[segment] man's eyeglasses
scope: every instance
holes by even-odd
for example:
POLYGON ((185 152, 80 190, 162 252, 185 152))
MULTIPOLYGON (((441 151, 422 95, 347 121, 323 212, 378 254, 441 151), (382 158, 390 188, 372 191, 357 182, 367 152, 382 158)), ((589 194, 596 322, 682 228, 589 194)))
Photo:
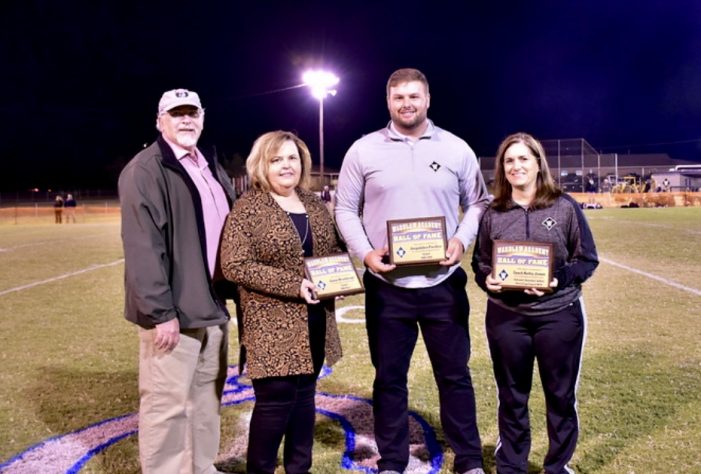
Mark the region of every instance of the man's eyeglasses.
POLYGON ((174 118, 180 118, 185 116, 189 116, 190 118, 197 119, 202 115, 203 111, 202 109, 194 108, 175 108, 168 111, 167 114, 174 118))

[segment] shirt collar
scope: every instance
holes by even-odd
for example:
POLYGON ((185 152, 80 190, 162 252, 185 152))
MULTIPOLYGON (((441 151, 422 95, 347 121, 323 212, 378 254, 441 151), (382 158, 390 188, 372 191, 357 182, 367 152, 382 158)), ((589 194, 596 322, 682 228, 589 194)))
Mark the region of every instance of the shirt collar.
POLYGON ((399 132, 396 127, 391 119, 387 126, 389 138, 395 141, 416 141, 426 139, 431 139, 435 131, 435 126, 431 120, 427 118, 427 125, 426 129, 422 135, 418 138, 410 137, 399 132))
MULTIPOLYGON (((176 158, 180 161, 190 156, 190 152, 188 150, 171 141, 163 135, 163 137, 166 142, 171 148, 176 158)), ((197 154, 198 162, 200 162, 200 159, 204 157, 202 155, 196 147, 194 152, 197 154)))

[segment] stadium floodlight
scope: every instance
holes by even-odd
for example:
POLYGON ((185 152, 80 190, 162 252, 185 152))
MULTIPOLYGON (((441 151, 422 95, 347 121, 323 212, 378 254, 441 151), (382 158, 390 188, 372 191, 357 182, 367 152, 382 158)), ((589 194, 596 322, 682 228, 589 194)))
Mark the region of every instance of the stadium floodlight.
POLYGON ((319 102, 319 152, 320 174, 323 185, 325 181, 324 168, 324 143, 323 120, 323 107, 324 99, 329 95, 335 96, 338 91, 334 88, 340 81, 339 77, 330 72, 321 70, 311 70, 304 73, 302 79, 304 84, 310 88, 311 93, 319 102))

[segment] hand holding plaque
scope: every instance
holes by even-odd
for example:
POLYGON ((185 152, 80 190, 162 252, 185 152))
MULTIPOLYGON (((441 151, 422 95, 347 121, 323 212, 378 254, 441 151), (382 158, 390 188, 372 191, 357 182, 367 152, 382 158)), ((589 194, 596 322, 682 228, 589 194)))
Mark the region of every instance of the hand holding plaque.
POLYGON ((545 292, 552 292, 553 288, 549 286, 553 278, 553 251, 551 243, 544 243, 521 241, 494 240, 493 244, 492 265, 492 276, 501 282, 502 290, 521 290, 533 288, 545 292))
POLYGON ((317 299, 326 299, 342 295, 349 295, 363 292, 364 290, 362 283, 354 267, 349 255, 345 253, 321 257, 309 257, 304 259, 305 273, 308 279, 313 283, 315 288, 314 292, 317 299))
POLYGON ((392 220, 387 221, 388 242, 390 263, 396 265, 417 265, 434 264, 446 259, 447 240, 445 220, 444 216, 426 217, 410 219, 392 220))

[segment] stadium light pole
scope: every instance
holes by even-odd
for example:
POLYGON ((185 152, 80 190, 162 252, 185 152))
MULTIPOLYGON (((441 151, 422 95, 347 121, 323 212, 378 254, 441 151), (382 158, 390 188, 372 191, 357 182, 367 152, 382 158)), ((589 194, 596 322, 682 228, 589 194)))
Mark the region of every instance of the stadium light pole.
POLYGON ((319 102, 319 149, 320 171, 322 186, 325 182, 324 163, 324 143, 323 120, 323 107, 324 99, 329 95, 335 96, 337 91, 333 88, 341 81, 336 75, 330 72, 321 70, 311 70, 304 73, 302 79, 304 84, 310 88, 311 93, 319 102))

